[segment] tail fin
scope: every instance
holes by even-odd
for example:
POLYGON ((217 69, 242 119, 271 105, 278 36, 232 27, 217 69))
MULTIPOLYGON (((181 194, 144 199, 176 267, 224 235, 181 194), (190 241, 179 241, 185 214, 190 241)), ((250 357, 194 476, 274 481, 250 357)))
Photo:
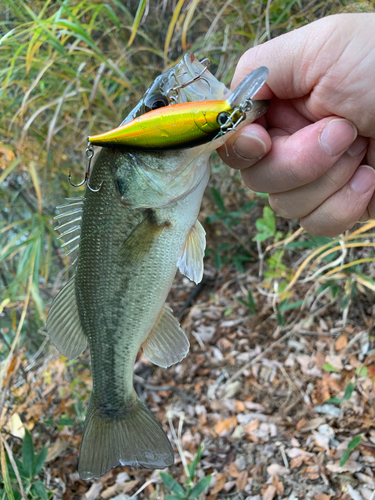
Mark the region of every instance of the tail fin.
POLYGON ((122 412, 119 416, 107 415, 96 405, 93 397, 90 402, 86 419, 86 424, 80 450, 80 454, 78 470, 82 479, 89 479, 102 476, 105 472, 118 465, 129 465, 135 467, 143 467, 149 469, 161 469, 173 465, 174 461, 173 449, 165 433, 148 408, 137 397, 132 406, 122 412))

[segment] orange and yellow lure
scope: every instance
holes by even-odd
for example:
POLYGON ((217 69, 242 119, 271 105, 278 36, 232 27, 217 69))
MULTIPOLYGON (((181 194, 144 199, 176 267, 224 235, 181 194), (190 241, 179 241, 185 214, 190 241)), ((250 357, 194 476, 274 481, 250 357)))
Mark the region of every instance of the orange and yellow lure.
POLYGON ((106 147, 119 147, 147 150, 177 149, 194 146, 208 142, 221 133, 234 129, 236 125, 246 117, 246 112, 251 110, 252 104, 251 99, 264 83, 268 75, 268 69, 262 66, 247 76, 226 100, 190 102, 168 105, 167 98, 164 106, 148 112, 110 131, 87 138, 91 144, 106 147))

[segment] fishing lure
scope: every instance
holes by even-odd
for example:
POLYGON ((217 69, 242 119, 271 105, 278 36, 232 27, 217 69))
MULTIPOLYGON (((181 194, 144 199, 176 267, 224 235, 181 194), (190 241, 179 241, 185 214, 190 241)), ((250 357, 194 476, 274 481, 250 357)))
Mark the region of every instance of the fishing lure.
MULTIPOLYGON (((223 134, 235 129, 246 117, 246 113, 253 109, 254 104, 251 100, 267 80, 268 72, 267 67, 260 67, 247 76, 229 97, 225 100, 189 102, 174 104, 171 96, 160 94, 154 102, 156 108, 110 131, 89 137, 88 141, 93 145, 109 147, 149 150, 179 149, 196 146, 210 141, 223 134)), ((265 103, 262 101, 262 111, 265 103)))

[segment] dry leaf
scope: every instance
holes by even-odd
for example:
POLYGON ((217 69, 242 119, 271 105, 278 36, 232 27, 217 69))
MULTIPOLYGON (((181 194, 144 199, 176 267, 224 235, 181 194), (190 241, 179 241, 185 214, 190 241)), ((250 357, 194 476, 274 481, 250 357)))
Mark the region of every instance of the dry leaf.
POLYGON ((265 407, 262 404, 258 403, 253 403, 255 402, 248 400, 250 401, 244 401, 245 407, 250 410, 255 411, 263 412, 265 411, 265 407))
POLYGON ((229 418, 216 424, 215 428, 215 432, 220 436, 224 434, 224 433, 228 433, 232 431, 237 424, 237 420, 235 416, 233 416, 229 418))
POLYGON ((313 453, 308 452, 299 448, 292 448, 288 450, 287 453, 290 458, 294 458, 301 455, 307 456, 309 457, 313 456, 313 453))
POLYGON ((327 355, 325 359, 327 363, 333 366, 339 372, 343 370, 343 364, 340 356, 336 355, 327 355))
POLYGON ((339 351, 343 349, 348 343, 348 338, 346 334, 345 333, 341 335, 340 335, 335 342, 335 347, 337 351, 339 351))
POLYGON ((95 482, 97 483, 93 483, 90 488, 83 497, 84 500, 96 500, 103 488, 103 484, 100 482, 95 482))
POLYGON ((330 500, 332 495, 324 494, 318 494, 314 496, 314 499, 317 500, 330 500))
POLYGON ((235 400, 235 404, 236 412, 244 412, 246 409, 246 407, 243 401, 237 400, 235 400))
POLYGON ((329 451, 329 442, 330 440, 328 436, 325 436, 319 432, 315 431, 313 431, 314 439, 317 446, 326 450, 327 451, 329 451))
POLYGON ((111 499, 115 495, 125 494, 129 492, 137 485, 139 481, 137 480, 131 480, 133 481, 129 481, 119 484, 115 484, 109 487, 104 491, 101 493, 101 497, 105 500, 111 499))
POLYGON ((296 430, 298 431, 308 423, 308 420, 305 418, 303 418, 297 422, 296 426, 296 430))
POLYGON ((232 462, 229 467, 228 470, 228 474, 232 477, 237 478, 239 476, 240 472, 237 466, 234 462, 232 462))
POLYGON ((327 464, 326 467, 328 470, 334 473, 339 473, 348 472, 353 473, 358 472, 363 468, 363 464, 361 464, 357 462, 350 459, 341 467, 340 468, 339 462, 335 462, 334 464, 327 464))
POLYGON ((212 494, 210 493, 206 498, 206 500, 217 500, 217 496, 219 495, 215 494, 212 494))
POLYGON ((235 481, 227 481, 224 486, 224 490, 225 492, 229 492, 235 485, 235 481))
POLYGON ((275 474, 272 479, 272 484, 276 489, 276 491, 278 495, 282 495, 284 492, 284 487, 283 483, 279 480, 279 476, 276 474, 275 474))
POLYGON ((46 459, 46 463, 51 462, 62 455, 70 445, 70 443, 66 440, 58 440, 50 447, 49 447, 46 459))
POLYGON ((25 435, 25 428, 22 422, 18 413, 14 413, 10 418, 5 428, 14 436, 23 439, 25 435))
POLYGON ((304 463, 309 462, 310 458, 308 455, 299 455, 291 460, 290 465, 290 469, 297 468, 295 467, 299 467, 304 463))
POLYGON ((290 474, 290 469, 278 464, 274 463, 267 467, 267 472, 270 476, 279 475, 290 474))
POLYGON ((220 399, 224 400, 225 399, 229 399, 234 398, 237 394, 242 388, 242 383, 239 381, 235 381, 226 386, 224 390, 220 396, 220 399))
POLYGON ((3 383, 4 387, 6 385, 8 378, 13 376, 16 371, 18 370, 20 363, 20 354, 18 353, 16 353, 13 357, 7 369, 6 377, 3 383))
POLYGON ((308 479, 313 480, 320 478, 319 467, 318 465, 312 465, 314 466, 310 466, 305 469, 304 469, 303 473, 306 475, 308 479))
POLYGON ((248 471, 246 470, 240 472, 236 480, 236 488, 238 492, 244 490, 247 484, 248 475, 248 471))
POLYGON ((210 495, 213 495, 219 492, 223 489, 226 482, 227 478, 225 474, 218 474, 217 479, 210 491, 210 495))
POLYGON ((318 417, 304 423, 297 429, 301 432, 304 433, 312 430, 318 428, 321 424, 325 423, 326 419, 322 417, 318 417))
POLYGON ((243 427, 245 434, 250 434, 252 433, 259 428, 260 422, 256 420, 252 420, 247 424, 243 425, 243 427))
POLYGON ((320 352, 317 352, 315 360, 318 367, 318 368, 322 369, 325 363, 325 356, 323 352, 319 351, 320 352))
POLYGON ((360 493, 353 488, 349 483, 347 486, 348 492, 352 500, 363 500, 363 499, 360 493))
POLYGON ((38 420, 40 416, 44 414, 45 408, 45 404, 43 403, 36 403, 27 409, 25 418, 27 422, 31 419, 36 420, 38 420))
POLYGON ((263 500, 273 500, 276 494, 276 487, 272 485, 269 485, 263 494, 263 500))
POLYGON ((10 149, 3 147, 1 147, 0 150, 0 164, 1 168, 5 169, 9 164, 10 162, 14 160, 15 156, 14 152, 10 149))
POLYGON ((316 384, 316 388, 313 392, 316 402, 316 404, 321 405, 327 400, 331 397, 331 395, 329 390, 328 381, 325 379, 321 380, 318 380, 316 384))

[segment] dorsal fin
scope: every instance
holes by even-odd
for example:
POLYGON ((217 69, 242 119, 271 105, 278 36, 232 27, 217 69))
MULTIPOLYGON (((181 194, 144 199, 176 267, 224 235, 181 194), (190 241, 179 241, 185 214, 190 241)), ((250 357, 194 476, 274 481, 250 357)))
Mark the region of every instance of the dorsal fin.
POLYGON ((81 232, 81 223, 83 206, 85 197, 68 198, 66 199, 69 203, 55 207, 62 212, 53 218, 58 221, 58 225, 54 228, 60 232, 60 239, 63 241, 62 246, 66 255, 72 255, 72 263, 74 264, 78 256, 79 243, 81 232))

